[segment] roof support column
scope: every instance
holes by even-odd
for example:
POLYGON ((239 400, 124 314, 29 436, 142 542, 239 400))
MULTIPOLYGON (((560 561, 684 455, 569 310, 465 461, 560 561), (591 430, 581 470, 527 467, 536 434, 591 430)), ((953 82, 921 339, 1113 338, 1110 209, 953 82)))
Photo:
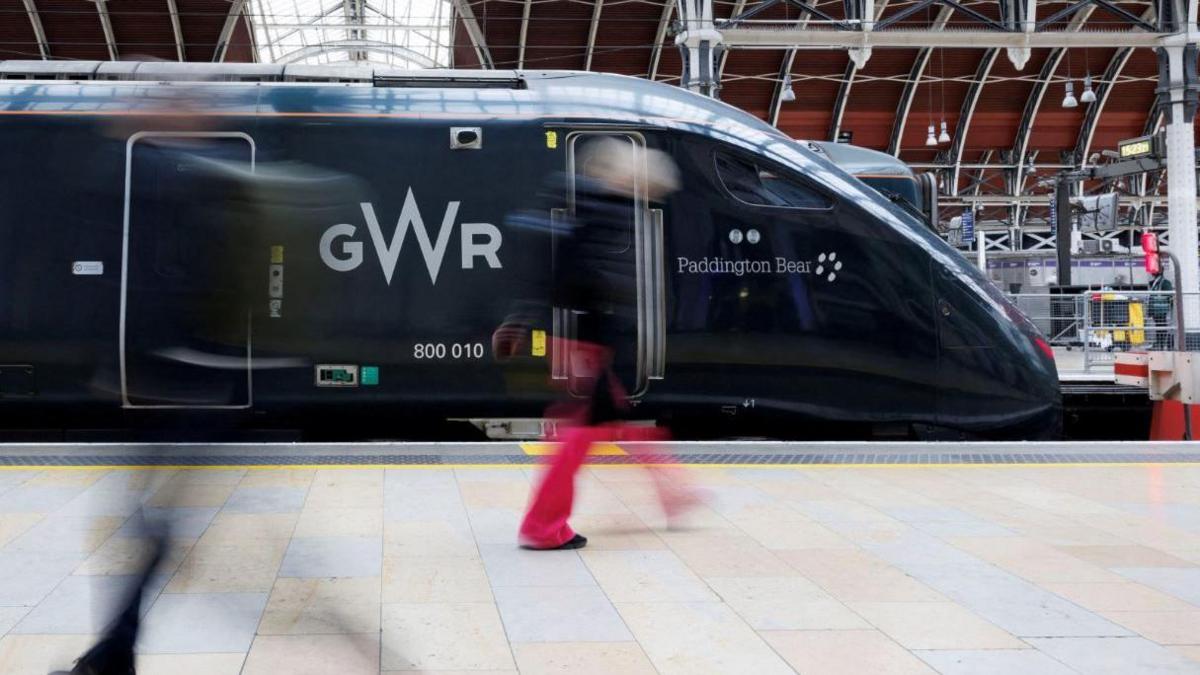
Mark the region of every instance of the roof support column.
POLYGON ((604 0, 594 0, 592 17, 589 29, 587 46, 584 69, 588 71, 592 70, 592 64, 599 25, 604 0))
POLYGON ((110 17, 107 10, 106 0, 95 0, 96 5, 100 21, 105 38, 107 48, 110 60, 114 61, 119 60, 115 37, 112 26, 110 17))
POLYGON ((682 86, 692 91, 708 96, 717 97, 719 86, 717 78, 717 65, 722 48, 722 34, 714 28, 712 0, 678 0, 678 8, 683 30, 676 36, 675 41, 680 50, 683 63, 682 86))
POLYGON ((976 106, 991 70, 999 55, 999 50, 994 48, 986 51, 979 63, 963 103, 958 120, 949 155, 954 167, 950 179, 949 194, 957 196, 962 166, 962 159, 966 146, 966 141, 976 106))
MULTIPOLYGON (((829 141, 836 141, 841 132, 841 128, 847 102, 852 89, 856 75, 859 69, 858 62, 851 58, 847 65, 834 107, 829 134, 829 141)), ((862 8, 858 8, 857 0, 846 0, 847 22, 856 22, 863 32, 870 31, 886 9, 890 0, 881 0, 877 6, 873 0, 863 0, 862 8), (851 16, 851 7, 855 7, 855 12, 866 12, 860 16, 851 16)), ((796 50, 789 50, 785 60, 789 72, 796 50)), ((773 97, 773 114, 772 125, 776 123, 777 111, 773 97)))
POLYGON ((174 38, 178 61, 182 62, 186 60, 178 8, 175 0, 167 0, 167 4, 174 38))
POLYGON ((489 69, 494 69, 495 65, 486 42, 485 37, 468 0, 452 0, 455 12, 462 21, 476 53, 476 57, 482 68, 489 69))
POLYGON ((38 44, 39 51, 42 59, 49 59, 50 56, 48 44, 42 23, 34 0, 24 0, 24 5, 31 24, 31 26, 38 44))
POLYGON ((1193 43, 1165 47, 1158 50, 1160 84, 1158 90, 1166 121, 1168 205, 1168 226, 1171 249, 1179 263, 1181 287, 1184 294, 1183 318, 1185 327, 1193 331, 1200 330, 1200 256, 1197 252, 1200 245, 1197 229, 1195 144, 1193 125, 1196 113, 1200 82, 1197 76, 1197 45, 1193 43))
POLYGON ((525 57, 527 41, 528 29, 532 5, 532 0, 524 0, 520 28, 518 48, 518 58, 517 69, 524 69, 525 57))
MULTIPOLYGON (((717 69, 717 77, 718 83, 723 82, 724 71, 729 57, 729 50, 723 50, 718 60, 717 69)), ((731 17, 738 17, 744 12, 745 8, 746 0, 736 0, 730 14, 731 17)))
POLYGON ((656 33, 654 46, 652 50, 651 58, 648 71, 648 79, 652 81, 656 80, 661 60, 661 56, 663 43, 666 37, 670 18, 673 12, 675 5, 674 0, 664 0, 662 11, 656 33))
POLYGON ((224 25, 219 36, 213 55, 213 62, 224 62, 232 35, 238 19, 242 13, 247 0, 234 0, 231 5, 224 25))
MULTIPOLYGON (((798 50, 793 48, 786 51, 780 67, 779 78, 774 86, 769 111, 768 122, 773 126, 777 126, 782 105, 783 90, 785 81, 791 82, 789 77, 798 50)), ((804 12, 796 24, 796 28, 803 29, 807 27, 811 14, 804 12)), ((834 110, 834 121, 840 129, 840 111, 834 110)), ((834 104, 844 109, 845 97, 839 96, 838 102, 834 104)), ((835 135, 831 140, 836 140, 835 135)))

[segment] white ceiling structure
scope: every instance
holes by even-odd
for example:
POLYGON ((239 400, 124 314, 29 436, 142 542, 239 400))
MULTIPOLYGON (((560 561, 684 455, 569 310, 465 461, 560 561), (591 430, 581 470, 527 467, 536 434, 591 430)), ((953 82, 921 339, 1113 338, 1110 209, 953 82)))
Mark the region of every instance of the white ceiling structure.
POLYGON ((436 68, 449 66, 453 12, 450 0, 248 0, 247 6, 260 61, 267 63, 292 64, 381 64, 399 68, 436 68))

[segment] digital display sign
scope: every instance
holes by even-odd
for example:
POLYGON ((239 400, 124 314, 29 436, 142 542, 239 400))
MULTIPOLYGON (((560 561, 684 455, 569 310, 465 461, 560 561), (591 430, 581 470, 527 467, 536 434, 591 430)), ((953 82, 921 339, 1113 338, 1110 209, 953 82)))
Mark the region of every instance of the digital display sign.
POLYGON ((1129 159, 1147 156, 1153 154, 1153 146, 1152 137, 1147 136, 1118 142, 1118 151, 1121 159, 1129 159))

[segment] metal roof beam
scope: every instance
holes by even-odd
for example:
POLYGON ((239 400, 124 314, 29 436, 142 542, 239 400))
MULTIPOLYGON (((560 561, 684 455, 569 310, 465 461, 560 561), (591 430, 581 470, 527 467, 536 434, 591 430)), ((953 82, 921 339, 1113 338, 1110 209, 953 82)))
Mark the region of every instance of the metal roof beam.
POLYGON ((848 100, 853 87, 854 81, 858 68, 854 61, 850 60, 847 64, 842 81, 839 86, 838 95, 834 102, 834 107, 832 113, 829 134, 829 141, 837 141, 848 100))
POLYGON ((796 54, 796 50, 788 50, 782 60, 778 78, 774 84, 769 110, 768 121, 773 126, 777 125, 782 103, 782 95, 785 83, 788 79, 794 60, 796 54))
MULTIPOLYGON (((1036 121, 1037 113, 1055 73, 1067 51, 1067 47, 1060 47, 1050 54, 1027 100, 1012 152, 1012 160, 1016 167, 1014 171, 1014 192, 1023 191, 1026 176, 1025 166, 1032 130, 1036 121)), ((1078 33, 1093 13, 1094 7, 1088 5, 1073 15, 1071 23, 1067 27, 1067 33, 1058 33, 1055 35, 1065 36, 1078 33)), ((1016 225, 1020 226, 1020 221, 1016 220, 1016 225)))
POLYGON ((951 177, 951 194, 957 194, 961 171, 963 167, 962 159, 966 144, 966 140, 974 113, 987 79, 1000 53, 1000 49, 994 48, 987 51, 979 63, 974 77, 964 100, 956 126, 949 154, 954 168, 951 177))
MULTIPOLYGON (((859 69, 857 61, 851 58, 847 66, 839 91, 837 99, 835 99, 829 134, 829 140, 836 141, 840 133, 849 95, 852 91, 856 76, 859 69)), ((859 0, 845 0, 845 5, 847 9, 847 20, 851 18, 851 8, 853 8, 853 19, 863 21, 862 13, 873 8, 860 6, 859 0)), ((863 30, 868 30, 878 22, 889 4, 889 0, 880 0, 877 6, 874 6, 874 14, 869 20, 869 25, 863 26, 863 30)), ((789 50, 793 59, 797 50, 789 50)))
POLYGON ((665 0, 656 33, 655 41, 651 56, 648 73, 648 78, 652 81, 656 79, 661 59, 663 43, 666 38, 666 34, 675 6, 675 0, 665 0))
POLYGON ((229 44, 238 19, 242 14, 247 0, 233 0, 218 39, 213 56, 213 62, 224 62, 227 54, 229 44))
POLYGON ((532 0, 524 0, 522 14, 519 36, 518 53, 518 60, 517 69, 524 69, 528 30, 532 6, 532 0))
MULTIPOLYGON (((788 49, 782 59, 779 76, 774 85, 769 109, 768 122, 773 126, 777 125, 782 103, 782 97, 784 85, 789 78, 790 73, 797 51, 796 49, 788 49)), ((810 15, 804 14, 797 20, 796 25, 801 29, 806 28, 810 19, 810 15)))
MULTIPOLYGON (((977 195, 981 194, 983 186, 986 183, 985 178, 985 172, 987 169, 981 166, 978 172, 977 177, 973 182, 973 193, 977 195)), ((982 165, 989 162, 995 153, 995 150, 987 150, 981 158, 982 165)))
POLYGON ((476 53, 477 59, 483 68, 494 69, 495 65, 486 42, 486 38, 477 20, 468 0, 452 0, 455 11, 463 22, 476 53))
POLYGON ((595 45, 599 27, 604 0, 594 0, 593 9, 588 36, 584 70, 591 71, 595 45))
MULTIPOLYGON (((957 194, 963 164, 962 160, 971 123, 976 108, 991 71, 1000 53, 999 48, 992 48, 984 53, 977 66, 976 72, 964 99, 952 138, 949 156, 953 169, 950 178, 949 194, 957 194)), ((1036 0, 1002 0, 999 5, 1001 20, 1012 31, 1022 30, 1032 32, 1036 9, 1036 0)), ((1010 61, 1015 54, 1021 58, 1014 60, 1014 65, 1019 61, 1018 69, 1022 68, 1028 57, 1028 50, 1009 50, 1010 61)), ((993 151, 989 150, 984 156, 990 159, 993 151)))
POLYGON ((252 59, 254 63, 261 63, 258 41, 248 12, 243 14, 243 20, 247 34, 249 37, 252 53, 252 59))
MULTIPOLYGON (((840 131, 848 97, 852 89, 854 79, 858 69, 858 63, 852 58, 848 64, 834 105, 829 134, 830 140, 836 141, 840 131)), ((795 48, 788 48, 782 60, 779 77, 775 84, 770 104, 768 122, 773 125, 777 125, 782 103, 783 85, 792 68, 796 56, 799 50, 795 48)), ((862 30, 869 30, 882 16, 890 0, 881 0, 877 3, 858 0, 845 0, 844 5, 847 11, 847 21, 860 20, 863 13, 873 11, 873 19, 868 23, 859 23, 862 30)), ((806 29, 811 16, 806 13, 796 22, 799 29, 806 29)))
MULTIPOLYGON (((730 55, 730 50, 723 49, 720 56, 717 71, 718 84, 722 82, 725 68, 730 55)), ((731 16, 736 17, 744 11, 746 0, 736 0, 731 12, 731 16)))
POLYGON ((1143 129, 1142 135, 1149 135, 1155 132, 1159 127, 1163 120, 1163 113, 1160 106, 1159 95, 1156 94, 1151 106, 1145 123, 1143 129))
MULTIPOLYGON (((914 62, 897 107, 889 144, 888 153, 898 157, 900 152, 900 145, 915 96, 933 51, 932 47, 921 50, 914 62)), ((932 29, 939 32, 943 30, 954 12, 954 6, 944 6, 940 11, 933 24, 932 29)))
POLYGON ((23 0, 27 15, 31 24, 32 30, 38 45, 39 51, 41 58, 45 60, 50 58, 50 52, 48 43, 36 4, 34 0, 23 0))
POLYGON ((300 30, 312 29, 319 30, 335 30, 339 31, 354 30, 387 30, 412 31, 430 37, 430 42, 439 42, 423 31, 427 31, 432 27, 428 24, 395 23, 348 24, 342 20, 336 23, 301 23, 287 22, 277 23, 273 22, 267 23, 259 22, 255 25, 262 28, 296 29, 280 37, 286 37, 300 30))
POLYGON ((110 60, 115 61, 119 59, 115 36, 112 26, 111 19, 108 13, 106 0, 95 0, 96 7, 103 32, 110 60))
MULTIPOLYGON (((731 48, 748 49, 858 49, 881 48, 953 48, 957 49, 1018 48, 1104 48, 1121 47, 1152 48, 1162 46, 1164 39, 1180 34, 1137 31, 1112 31, 1016 33, 974 29, 949 31, 907 30, 866 31, 846 30, 800 30, 785 28, 731 28, 722 30, 723 44, 731 48)), ((1196 35, 1189 34, 1182 37, 1195 43, 1196 35)))
POLYGON ((176 0, 166 0, 170 18, 177 56, 177 60, 181 62, 186 61, 183 38, 182 34, 178 8, 176 0))
POLYGON ((1086 163, 1092 144, 1097 123, 1122 71, 1132 55, 1134 50, 1130 48, 1124 48, 1117 51, 1113 56, 1096 86, 1096 94, 1097 100, 1088 106, 1078 135, 1074 154, 1081 163, 1086 163))
POLYGON ((1135 25, 1151 31, 1156 30, 1156 26, 1143 18, 1133 14, 1106 0, 1081 0, 1070 5, 1042 20, 1035 22, 1038 30, 1060 21, 1092 5, 1097 5, 1135 25))
POLYGON ((306 46, 281 56, 276 62, 280 64, 291 63, 314 55, 337 51, 361 51, 392 55, 426 69, 437 69, 437 64, 427 56, 411 49, 383 41, 367 40, 334 40, 306 46))

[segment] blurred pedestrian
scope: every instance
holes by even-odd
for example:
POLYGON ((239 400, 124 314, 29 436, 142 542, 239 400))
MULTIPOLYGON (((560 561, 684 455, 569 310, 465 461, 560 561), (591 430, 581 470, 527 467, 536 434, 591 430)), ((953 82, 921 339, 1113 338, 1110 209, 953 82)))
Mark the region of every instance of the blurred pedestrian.
MULTIPOLYGON (((601 138, 586 144, 577 166, 585 168, 574 179, 574 222, 565 232, 559 231, 550 296, 555 306, 567 310, 577 324, 571 338, 555 336, 550 345, 552 353, 566 353, 570 363, 567 388, 574 396, 549 408, 561 445, 538 482, 519 530, 519 542, 524 549, 581 549, 588 541, 567 524, 574 503, 574 478, 593 444, 602 441, 639 441, 633 450, 651 471, 665 511, 671 518, 695 500, 691 493, 669 478, 658 462, 671 461, 643 443, 667 440, 666 429, 628 424, 631 417, 627 393, 614 366, 626 356, 620 348, 637 329, 637 260, 631 253, 633 226, 637 219, 639 188, 650 201, 660 201, 679 187, 679 172, 673 161, 663 152, 644 149, 625 140, 601 138)), ((492 340, 498 354, 513 353, 527 331, 518 322, 502 325, 492 340)))
POLYGON ((50 675, 135 675, 135 646, 140 630, 144 593, 167 555, 170 529, 169 517, 165 515, 156 518, 148 514, 144 502, 132 517, 134 528, 133 536, 147 540, 150 547, 114 618, 95 645, 81 656, 70 671, 56 671, 50 675))

